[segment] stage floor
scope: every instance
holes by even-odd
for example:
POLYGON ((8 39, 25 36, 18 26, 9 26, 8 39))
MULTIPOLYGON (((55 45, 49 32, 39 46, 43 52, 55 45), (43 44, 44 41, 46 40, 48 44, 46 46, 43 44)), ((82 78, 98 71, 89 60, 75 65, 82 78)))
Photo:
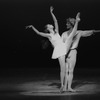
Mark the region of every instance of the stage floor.
POLYGON ((40 74, 40 77, 36 75, 35 77, 35 72, 33 76, 30 76, 30 75, 26 77, 26 74, 25 76, 23 75, 19 77, 19 75, 14 76, 2 77, 0 79, 0 99, 2 100, 6 99, 6 100, 10 99, 11 100, 41 100, 39 99, 46 100, 53 100, 57 99, 58 100, 85 100, 83 99, 88 100, 88 99, 93 100, 95 99, 98 100, 100 99, 100 80, 98 75, 91 76, 91 75, 86 77, 86 75, 81 76, 80 74, 80 77, 75 76, 72 86, 77 92, 71 93, 73 92, 65 92, 61 94, 59 91, 60 86, 60 82, 59 77, 55 75, 53 78, 54 73, 53 75, 49 74, 47 75, 46 73, 46 76, 42 74, 40 74))

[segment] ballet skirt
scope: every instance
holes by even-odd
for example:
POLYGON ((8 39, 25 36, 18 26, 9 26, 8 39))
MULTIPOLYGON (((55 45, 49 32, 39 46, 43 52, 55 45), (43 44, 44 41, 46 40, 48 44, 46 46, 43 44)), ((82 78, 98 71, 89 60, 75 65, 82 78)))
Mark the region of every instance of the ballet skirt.
POLYGON ((54 48, 52 56, 52 59, 56 59, 66 54, 66 46, 62 39, 58 33, 54 34, 55 35, 51 34, 51 38, 50 41, 54 48))

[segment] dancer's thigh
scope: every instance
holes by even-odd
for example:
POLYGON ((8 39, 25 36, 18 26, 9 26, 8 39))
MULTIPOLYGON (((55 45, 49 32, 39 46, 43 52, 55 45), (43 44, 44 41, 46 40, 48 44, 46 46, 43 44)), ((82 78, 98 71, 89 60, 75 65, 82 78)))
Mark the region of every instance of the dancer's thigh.
POLYGON ((76 62, 77 51, 75 50, 71 50, 69 54, 68 61, 67 59, 68 63, 69 66, 67 67, 71 70, 75 70, 74 69, 76 62))
POLYGON ((65 55, 58 58, 58 59, 60 66, 61 69, 65 70, 65 55))

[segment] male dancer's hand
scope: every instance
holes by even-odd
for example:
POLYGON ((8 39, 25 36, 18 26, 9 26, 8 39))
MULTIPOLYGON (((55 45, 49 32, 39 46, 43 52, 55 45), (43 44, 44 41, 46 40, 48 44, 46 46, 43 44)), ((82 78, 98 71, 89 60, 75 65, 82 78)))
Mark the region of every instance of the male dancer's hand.
POLYGON ((99 32, 100 32, 100 30, 93 30, 94 33, 99 32))
POLYGON ((80 12, 78 12, 76 16, 76 20, 79 21, 80 21, 80 12))

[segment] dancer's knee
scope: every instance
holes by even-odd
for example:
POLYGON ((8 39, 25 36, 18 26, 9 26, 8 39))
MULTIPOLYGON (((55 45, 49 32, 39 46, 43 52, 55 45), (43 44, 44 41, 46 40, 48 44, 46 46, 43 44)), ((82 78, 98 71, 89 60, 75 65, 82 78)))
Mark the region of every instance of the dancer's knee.
POLYGON ((73 74, 73 70, 75 69, 70 67, 69 69, 69 73, 72 74, 73 74))
POLYGON ((65 70, 67 74, 68 72, 68 63, 66 63, 66 65, 65 70))

